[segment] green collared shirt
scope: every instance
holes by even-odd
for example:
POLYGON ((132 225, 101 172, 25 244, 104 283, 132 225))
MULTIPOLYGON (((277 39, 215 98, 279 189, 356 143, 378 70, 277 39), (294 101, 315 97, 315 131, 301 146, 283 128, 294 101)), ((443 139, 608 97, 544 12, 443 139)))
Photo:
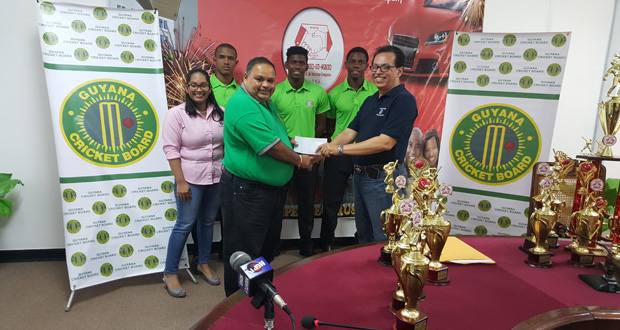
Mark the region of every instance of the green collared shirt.
POLYGON ((210 81, 212 88, 212 92, 218 104, 223 107, 226 107, 228 101, 233 94, 238 90, 240 86, 236 82, 233 78, 232 82, 228 85, 223 84, 217 77, 215 73, 210 76, 210 81))
POLYGON ((285 126, 280 116, 276 105, 271 102, 260 103, 249 95, 243 88, 239 88, 229 101, 224 118, 224 157, 223 164, 226 169, 234 175, 245 179, 259 182, 273 186, 283 186, 292 178, 294 165, 282 162, 268 155, 267 151, 281 141, 288 147, 292 149, 287 134, 285 126))
POLYGON ((372 95, 378 91, 376 86, 365 79, 361 87, 356 91, 348 84, 348 80, 346 78, 345 81, 332 89, 328 95, 331 109, 327 114, 327 118, 335 119, 335 130, 332 139, 346 129, 350 123, 355 117, 366 98, 372 95))
POLYGON ((277 105, 286 126, 289 137, 294 138, 295 136, 315 138, 315 133, 316 115, 329 111, 330 107, 328 98, 325 89, 319 85, 305 80, 300 89, 293 89, 288 79, 277 85, 271 100, 277 105))

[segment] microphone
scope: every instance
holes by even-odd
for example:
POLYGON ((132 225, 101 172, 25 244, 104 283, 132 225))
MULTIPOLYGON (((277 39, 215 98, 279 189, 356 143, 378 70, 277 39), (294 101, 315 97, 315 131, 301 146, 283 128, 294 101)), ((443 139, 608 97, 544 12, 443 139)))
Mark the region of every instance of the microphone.
POLYGON ((238 274, 238 286, 250 297, 254 297, 251 304, 258 309, 261 305, 265 304, 265 300, 272 301, 291 316, 291 312, 286 303, 279 294, 270 279, 273 277, 273 269, 265 259, 261 257, 254 260, 246 253, 242 251, 237 251, 231 255, 229 262, 231 266, 238 274))
POLYGON ((606 250, 609 261, 606 268, 606 275, 579 274, 578 277, 589 286, 598 291, 612 293, 620 293, 620 287, 613 274, 614 272, 614 268, 611 251, 604 245, 585 236, 579 234, 571 230, 559 222, 555 226, 560 230, 564 230, 601 247, 606 250))
POLYGON ((347 328, 351 329, 370 330, 381 330, 379 329, 369 328, 353 326, 344 325, 328 323, 321 321, 320 321, 313 316, 307 316, 303 317, 301 323, 304 329, 313 329, 318 326, 321 325, 325 325, 335 327, 347 328))

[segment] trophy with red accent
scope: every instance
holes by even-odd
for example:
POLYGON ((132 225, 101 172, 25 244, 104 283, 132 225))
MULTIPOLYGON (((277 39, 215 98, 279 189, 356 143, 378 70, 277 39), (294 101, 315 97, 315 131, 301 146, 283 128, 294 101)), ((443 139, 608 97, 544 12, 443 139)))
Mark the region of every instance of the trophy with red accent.
POLYGON ((380 217, 384 232, 388 239, 388 243, 380 249, 380 256, 377 261, 381 264, 387 266, 392 266, 392 261, 391 254, 396 244, 396 237, 400 232, 404 220, 404 216, 400 211, 400 204, 403 199, 400 194, 400 190, 406 187, 406 177, 402 175, 397 177, 395 181, 393 177, 393 173, 398 165, 398 161, 388 163, 383 167, 386 174, 384 181, 386 184, 385 192, 392 195, 392 205, 387 209, 381 212, 380 217), (393 188, 395 182, 397 189, 393 188))
POLYGON ((551 195, 550 191, 553 184, 553 179, 547 177, 540 181, 541 190, 543 193, 542 206, 536 210, 531 214, 530 219, 534 236, 535 247, 527 249, 528 256, 525 262, 532 266, 540 268, 550 268, 552 264, 550 259, 552 254, 548 250, 545 242, 553 226, 557 221, 558 214, 551 209, 551 195))

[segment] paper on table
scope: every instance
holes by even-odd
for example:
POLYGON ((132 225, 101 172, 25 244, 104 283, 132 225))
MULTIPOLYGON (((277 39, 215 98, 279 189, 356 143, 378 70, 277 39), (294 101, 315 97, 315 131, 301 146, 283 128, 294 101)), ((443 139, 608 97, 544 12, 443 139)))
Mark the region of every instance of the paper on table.
POLYGON ((487 264, 496 264, 493 260, 459 239, 457 237, 449 236, 443 250, 440 258, 440 262, 446 262, 462 264, 482 263, 487 264))
POLYGON ((294 151, 301 154, 318 155, 315 151, 319 145, 327 143, 327 138, 312 138, 300 137, 296 136, 294 139, 298 144, 298 146, 294 146, 294 151))

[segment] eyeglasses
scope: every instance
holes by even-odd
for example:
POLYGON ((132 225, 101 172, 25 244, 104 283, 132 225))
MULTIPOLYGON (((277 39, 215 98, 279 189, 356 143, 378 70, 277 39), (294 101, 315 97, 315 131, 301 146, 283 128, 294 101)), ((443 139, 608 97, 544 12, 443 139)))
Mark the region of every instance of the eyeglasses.
POLYGON ((398 66, 386 64, 378 65, 375 64, 371 66, 370 69, 372 72, 376 72, 379 68, 381 71, 382 72, 386 72, 390 70, 391 68, 395 68, 398 66))
POLYGON ((205 90, 209 88, 211 86, 207 84, 196 85, 198 84, 188 84, 187 87, 193 90, 196 90, 198 88, 205 90))

